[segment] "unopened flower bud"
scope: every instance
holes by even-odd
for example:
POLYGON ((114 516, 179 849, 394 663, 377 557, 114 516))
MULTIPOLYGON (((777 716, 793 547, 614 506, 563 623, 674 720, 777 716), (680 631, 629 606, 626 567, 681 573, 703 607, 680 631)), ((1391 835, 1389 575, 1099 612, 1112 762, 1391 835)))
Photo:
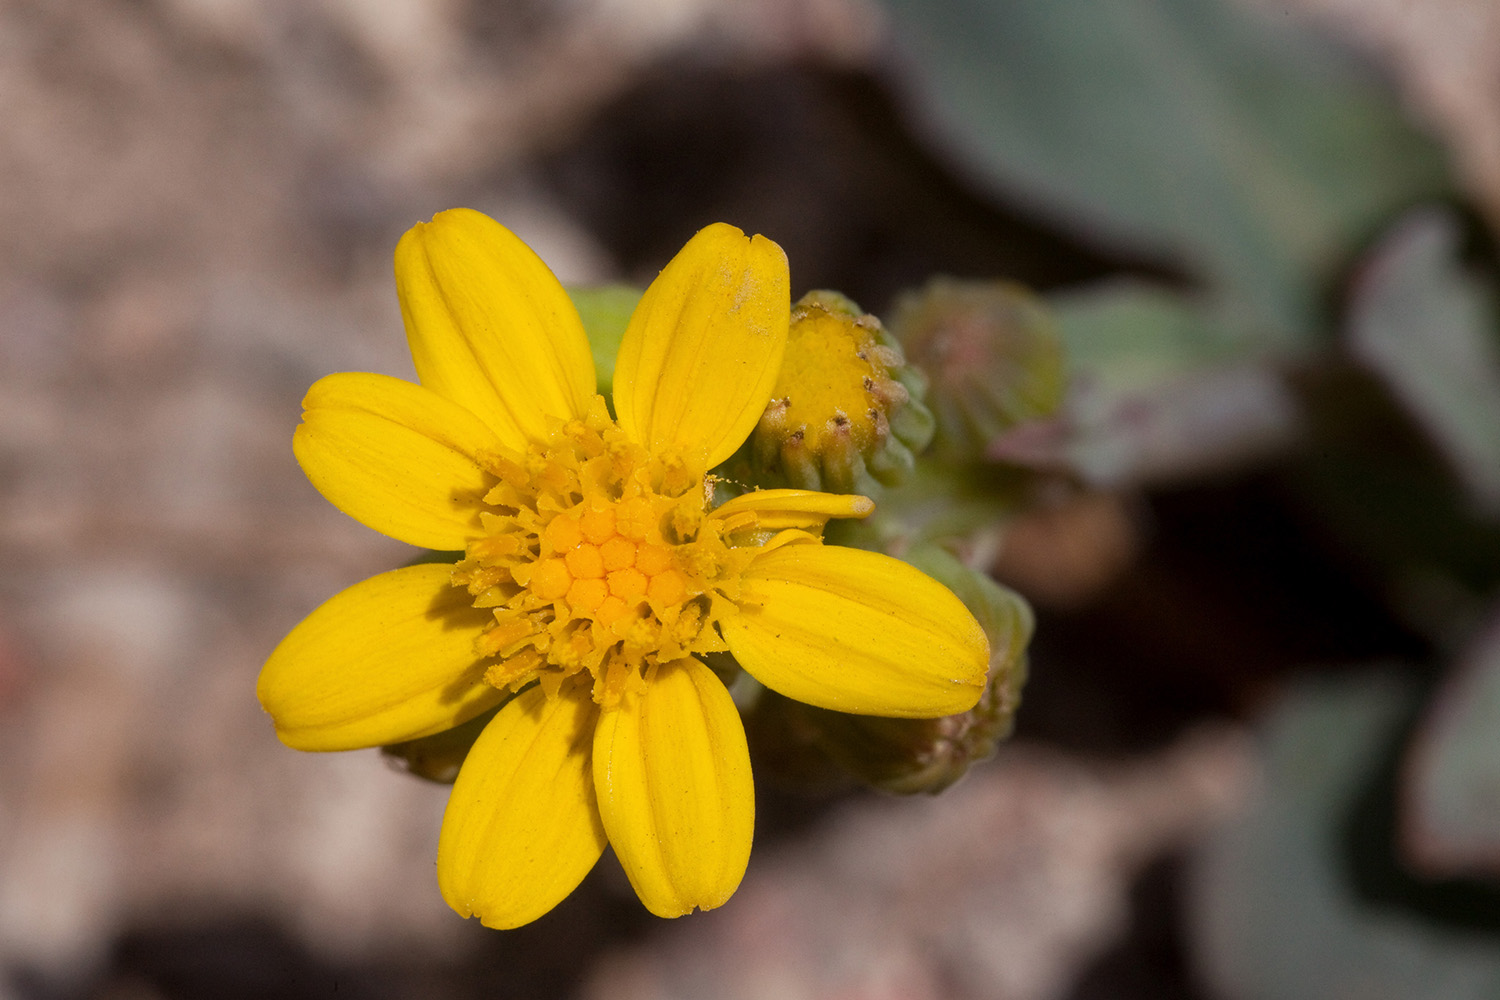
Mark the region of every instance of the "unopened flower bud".
POLYGON ((817 291, 804 296, 793 309, 786 354, 771 400, 751 440, 750 457, 759 485, 779 480, 798 488, 867 495, 900 481, 914 466, 914 453, 925 448, 932 435, 932 420, 921 400, 926 388, 920 374, 906 365, 902 353, 877 320, 837 292, 817 291))
POLYGON ((929 400, 937 425, 937 450, 947 458, 968 460, 982 457, 989 443, 1019 423, 1053 416, 1061 404, 1066 383, 1064 350, 1047 304, 1024 287, 1010 282, 968 282, 938 277, 919 291, 906 294, 897 304, 891 327, 913 365, 920 367, 933 383, 929 400))
POLYGON ((975 614, 990 640, 991 658, 987 686, 977 705, 967 712, 931 719, 888 718, 847 714, 809 706, 768 692, 756 705, 749 731, 768 747, 761 762, 796 784, 823 784, 829 780, 830 765, 868 785, 897 794, 936 793, 954 783, 974 763, 989 758, 1012 731, 1029 665, 1025 651, 1033 630, 1033 614, 1024 599, 934 546, 925 546, 908 554, 908 560, 952 589, 975 614))

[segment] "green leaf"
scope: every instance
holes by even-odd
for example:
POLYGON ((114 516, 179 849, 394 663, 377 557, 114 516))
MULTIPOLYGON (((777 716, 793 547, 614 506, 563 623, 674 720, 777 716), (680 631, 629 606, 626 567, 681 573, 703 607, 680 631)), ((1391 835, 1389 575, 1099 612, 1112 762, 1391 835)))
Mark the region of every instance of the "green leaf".
POLYGON ((829 542, 887 552, 900 552, 930 541, 966 552, 994 550, 994 534, 1011 518, 1034 501, 1034 476, 1027 470, 997 463, 951 464, 925 458, 917 462, 913 475, 901 485, 883 491, 873 515, 861 521, 845 520, 830 522, 824 533, 829 542))
POLYGON ((1427 196, 1451 191, 1439 149, 1404 122, 1393 97, 1372 72, 1283 17, 1272 19, 1230 0, 887 0, 897 37, 915 60, 916 81, 942 141, 1007 200, 1043 212, 1096 238, 1182 264, 1249 322, 1257 346, 1280 350, 1306 348, 1317 334, 1320 295, 1360 241, 1394 210, 1427 196))
MULTIPOLYGON (((1070 363, 1070 385, 1059 429, 1049 443, 1052 459, 1094 485, 1114 487, 1145 482, 1170 481, 1241 465, 1284 449, 1300 432, 1297 407, 1279 372, 1265 362, 1246 359, 1228 321, 1200 301, 1135 283, 1120 282, 1050 297, 1070 363)), ((1025 430, 992 444, 991 457, 1025 461, 1030 447, 1025 430)))
POLYGON ((1349 313, 1350 348, 1357 357, 1379 375, 1449 461, 1474 505, 1488 515, 1500 516, 1500 319, 1493 285, 1463 270, 1459 258, 1461 231, 1457 218, 1447 210, 1427 209, 1412 212, 1376 250, 1355 289, 1349 313))
POLYGON ((1496 608, 1485 631, 1474 642, 1438 694, 1416 739, 1408 765, 1406 847, 1425 872, 1442 876, 1481 875, 1500 876, 1500 608, 1496 608))
POLYGON ((1200 854, 1194 869, 1188 925, 1198 966, 1214 994, 1244 1000, 1323 1000, 1330 997, 1359 997, 1365 1000, 1476 1000, 1500 996, 1500 951, 1494 939, 1470 929, 1451 931, 1415 910, 1367 903, 1352 854, 1355 838, 1390 832, 1360 811, 1373 777, 1387 778, 1391 747, 1411 713, 1416 692, 1392 674, 1307 682, 1292 690, 1270 715, 1263 730, 1265 772, 1262 787, 1244 816, 1217 834, 1200 854))
POLYGON ((618 349, 631 316, 642 294, 641 290, 630 286, 614 284, 600 286, 567 288, 567 292, 578 311, 586 332, 595 364, 598 392, 608 398, 612 395, 612 381, 618 349))
POLYGON ((1048 300, 1055 314, 1070 364, 1086 377, 1123 389, 1148 387, 1204 366, 1231 364, 1243 361, 1239 337, 1228 321, 1197 299, 1163 288, 1126 279, 1052 294, 1048 300))
POLYGON ((1445 646, 1472 627, 1500 583, 1500 522, 1480 517, 1431 446, 1375 376, 1347 363, 1309 371, 1298 387, 1300 407, 1307 425, 1307 446, 1296 451, 1287 467, 1289 484, 1301 505, 1314 513, 1334 544, 1368 572, 1405 623, 1445 646))

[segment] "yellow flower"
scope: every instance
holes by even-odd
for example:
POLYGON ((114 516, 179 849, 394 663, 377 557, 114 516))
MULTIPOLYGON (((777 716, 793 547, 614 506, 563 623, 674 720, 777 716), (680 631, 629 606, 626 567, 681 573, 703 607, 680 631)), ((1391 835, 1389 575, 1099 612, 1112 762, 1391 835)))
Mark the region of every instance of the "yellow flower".
POLYGON ((790 315, 786 257, 775 243, 719 223, 698 233, 646 291, 622 341, 614 378, 615 420, 595 391, 594 364, 577 314, 556 278, 517 237, 480 213, 454 209, 408 231, 396 250, 397 289, 420 385, 377 374, 332 374, 311 387, 293 447, 308 478, 334 505, 374 529, 422 548, 464 551, 459 563, 419 564, 384 573, 337 594, 291 631, 263 667, 257 693, 284 743, 302 750, 347 750, 409 740, 451 728, 505 701, 466 757, 444 817, 437 862, 441 891, 454 910, 494 927, 519 927, 560 903, 611 844, 644 905, 666 917, 721 905, 737 888, 748 862, 755 806, 744 730, 726 687, 697 654, 725 650, 765 686, 811 705, 864 714, 926 718, 968 710, 984 686, 989 649, 980 626, 951 592, 903 562, 874 552, 822 545, 821 529, 830 517, 864 517, 874 506, 866 498, 793 490, 760 490, 712 508, 711 468, 732 454, 756 426, 780 369, 790 315))

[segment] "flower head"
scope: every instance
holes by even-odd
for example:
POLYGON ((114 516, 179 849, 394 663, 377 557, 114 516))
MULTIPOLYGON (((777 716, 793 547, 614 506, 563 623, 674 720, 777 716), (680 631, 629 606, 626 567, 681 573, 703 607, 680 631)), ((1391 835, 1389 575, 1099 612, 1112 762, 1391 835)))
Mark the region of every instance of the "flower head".
POLYGON ((698 233, 645 292, 622 341, 614 375, 614 417, 597 394, 587 339, 566 293, 538 258, 504 227, 473 211, 451 210, 408 232, 395 253, 398 292, 420 385, 375 374, 331 374, 310 389, 293 448, 310 481, 336 506, 376 530, 423 548, 463 552, 457 563, 423 563, 384 573, 339 593, 298 625, 270 656, 257 690, 284 743, 303 750, 341 750, 395 743, 446 730, 502 704, 467 756, 450 796, 437 855, 440 888, 451 907, 495 927, 514 927, 539 917, 567 896, 611 844, 644 905, 663 917, 719 906, 735 891, 748 861, 755 807, 744 730, 726 687, 699 655, 724 650, 767 687, 811 705, 858 713, 920 718, 968 710, 982 692, 989 652, 982 629, 952 592, 903 562, 874 552, 822 545, 821 529, 830 517, 864 517, 874 506, 864 497, 795 490, 758 490, 714 507, 712 469, 746 440, 769 400, 786 347, 789 311, 787 260, 775 243, 719 223, 698 233))
POLYGON ((832 291, 814 291, 804 296, 792 309, 787 356, 750 444, 757 481, 778 475, 793 487, 879 493, 882 486, 896 486, 914 469, 915 457, 930 441, 933 433, 932 416, 923 404, 925 380, 917 370, 906 365, 899 346, 888 336, 875 316, 863 313, 850 299, 832 291))

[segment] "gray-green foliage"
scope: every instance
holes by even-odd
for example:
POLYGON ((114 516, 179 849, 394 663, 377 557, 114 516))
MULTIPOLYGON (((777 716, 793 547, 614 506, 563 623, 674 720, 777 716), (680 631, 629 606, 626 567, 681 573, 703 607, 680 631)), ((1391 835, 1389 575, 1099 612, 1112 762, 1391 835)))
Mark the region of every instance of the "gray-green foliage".
POLYGON ((1260 348, 1297 349, 1318 342, 1320 296, 1360 243, 1397 208, 1450 190, 1439 149, 1407 124, 1390 92, 1368 68, 1284 18, 1272 19, 1230 0, 887 0, 895 30, 943 143, 1011 202, 1039 209, 1081 232, 1182 265, 1247 321, 1240 329, 1260 348))
POLYGON ((1201 970, 1215 995, 1246 1000, 1324 1000, 1331 997, 1359 997, 1365 1000, 1490 1000, 1500 996, 1500 949, 1492 933, 1452 929, 1430 922, 1421 914, 1371 902, 1360 893, 1347 847, 1351 836, 1379 836, 1366 820, 1363 829, 1350 831, 1361 799, 1380 770, 1415 700, 1411 686, 1388 673, 1359 678, 1305 683, 1291 691, 1267 719, 1263 734, 1267 765, 1261 788, 1245 815, 1212 838, 1195 865, 1189 928, 1201 970))
POLYGON ((1428 870, 1443 875, 1500 875, 1500 750, 1500 606, 1492 608, 1487 626, 1463 653, 1429 709, 1411 749, 1403 804, 1409 811, 1404 824, 1406 849, 1428 870))
POLYGON ((1241 464, 1285 448, 1300 433, 1296 404, 1276 368, 1259 359, 1247 358, 1229 317, 1197 298, 1132 282, 1115 282, 1053 295, 1050 299, 1070 362, 1071 382, 1065 412, 1067 434, 1061 439, 1059 459, 1088 483, 1113 486, 1170 480, 1241 464))
POLYGON ((1450 211, 1431 209, 1415 212, 1381 243, 1363 274, 1351 304, 1349 322, 1351 350, 1388 384, 1401 403, 1421 424, 1451 464, 1476 507, 1491 516, 1500 515, 1500 316, 1494 284, 1464 269, 1459 259, 1460 223, 1450 211))

